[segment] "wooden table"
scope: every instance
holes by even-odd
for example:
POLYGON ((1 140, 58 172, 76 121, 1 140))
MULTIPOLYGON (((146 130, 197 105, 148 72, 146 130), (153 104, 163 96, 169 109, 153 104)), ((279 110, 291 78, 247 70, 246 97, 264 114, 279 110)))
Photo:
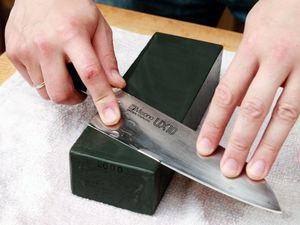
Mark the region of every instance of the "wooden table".
MULTIPOLYGON (((236 50, 241 40, 242 35, 239 33, 218 29, 195 24, 151 15, 113 7, 104 5, 98 4, 98 6, 104 16, 107 20, 110 25, 138 33, 143 34, 151 35, 156 32, 162 32, 191 38, 206 41, 223 45, 227 50, 236 50)), ((0 57, 0 84, 1 84, 12 75, 15 70, 14 66, 10 62, 4 52, 0 57)))

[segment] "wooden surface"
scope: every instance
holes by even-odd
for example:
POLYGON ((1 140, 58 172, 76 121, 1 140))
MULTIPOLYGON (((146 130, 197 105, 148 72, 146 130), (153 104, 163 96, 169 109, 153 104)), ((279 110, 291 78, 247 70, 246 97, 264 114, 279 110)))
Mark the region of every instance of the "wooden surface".
MULTIPOLYGON (((142 34, 151 35, 156 32, 162 32, 181 36, 206 41, 223 45, 227 50, 236 50, 240 42, 242 35, 239 33, 213 28, 181 21, 165 18, 137 12, 112 7, 98 4, 98 6, 106 19, 111 26, 115 26, 124 29, 142 34)), ((0 84, 12 75, 15 69, 9 61, 5 54, 0 56, 0 84)))

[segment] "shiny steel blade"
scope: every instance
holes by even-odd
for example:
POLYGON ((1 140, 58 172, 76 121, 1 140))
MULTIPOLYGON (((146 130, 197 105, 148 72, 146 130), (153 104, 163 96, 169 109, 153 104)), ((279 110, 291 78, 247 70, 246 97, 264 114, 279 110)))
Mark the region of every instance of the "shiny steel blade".
POLYGON ((120 108, 122 113, 122 121, 114 127, 108 127, 104 125, 98 115, 94 117, 90 125, 97 130, 146 155, 158 161, 164 165, 185 176, 208 187, 245 203, 274 212, 281 212, 278 202, 272 190, 265 180, 259 181, 252 181, 244 174, 234 179, 230 179, 223 176, 219 167, 220 160, 224 149, 220 145, 215 154, 209 157, 204 157, 197 155, 196 146, 197 133, 191 129, 153 108, 134 97, 121 90, 115 92, 120 104, 120 108))

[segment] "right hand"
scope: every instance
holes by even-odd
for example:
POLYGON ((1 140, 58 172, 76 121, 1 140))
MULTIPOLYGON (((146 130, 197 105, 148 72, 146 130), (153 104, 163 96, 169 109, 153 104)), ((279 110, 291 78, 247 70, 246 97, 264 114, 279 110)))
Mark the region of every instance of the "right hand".
POLYGON ((84 96, 75 90, 72 80, 66 68, 66 63, 72 62, 80 77, 90 93, 101 118, 106 125, 112 125, 117 123, 120 118, 120 112, 116 98, 112 91, 111 86, 122 88, 126 85, 119 73, 113 46, 111 29, 92 0, 49 0, 45 1, 35 0, 16 0, 8 20, 5 33, 6 47, 7 55, 28 83, 33 87, 44 82, 46 86, 37 90, 44 99, 50 99, 59 104, 76 104, 84 100, 84 96))

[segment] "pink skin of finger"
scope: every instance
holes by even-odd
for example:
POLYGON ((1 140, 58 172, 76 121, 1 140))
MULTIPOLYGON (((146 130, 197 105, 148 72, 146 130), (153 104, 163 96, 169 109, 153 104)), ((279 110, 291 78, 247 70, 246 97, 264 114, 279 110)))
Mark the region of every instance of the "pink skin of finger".
POLYGON ((93 98, 96 107, 104 123, 108 125, 112 125, 118 122, 120 118, 120 111, 115 97, 111 89, 113 87, 123 88, 126 84, 119 72, 112 41, 112 33, 111 29, 99 11, 94 1, 50 0, 41 3, 35 0, 16 0, 6 25, 5 38, 8 56, 21 72, 28 83, 33 86, 45 82, 45 87, 36 91, 45 99, 49 99, 60 104, 76 104, 84 100, 84 96, 76 91, 66 67, 66 63, 72 62, 93 98))
POLYGON ((198 152, 202 155, 211 155, 218 145, 234 109, 241 103, 241 110, 235 123, 220 165, 222 171, 225 176, 233 178, 238 176, 244 167, 251 146, 267 113, 270 109, 271 104, 277 90, 284 82, 284 89, 277 103, 267 127, 261 140, 246 168, 247 175, 254 180, 261 180, 268 175, 282 145, 299 116, 300 108, 299 96, 300 92, 300 79, 299 75, 300 69, 299 63, 300 59, 300 2, 296 0, 261 0, 254 7, 249 14, 246 21, 244 36, 236 55, 216 90, 215 94, 199 135, 197 143, 198 152))

